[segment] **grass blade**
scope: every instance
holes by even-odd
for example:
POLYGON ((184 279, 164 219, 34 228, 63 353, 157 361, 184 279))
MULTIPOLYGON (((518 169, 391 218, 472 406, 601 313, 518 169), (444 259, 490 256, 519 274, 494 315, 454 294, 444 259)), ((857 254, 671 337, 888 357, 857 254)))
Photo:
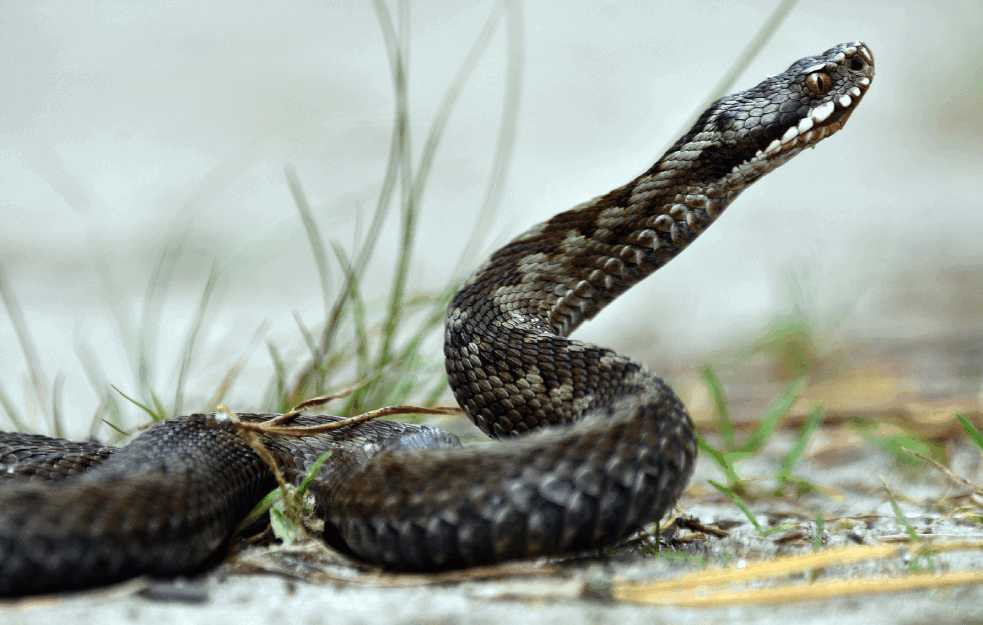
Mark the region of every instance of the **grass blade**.
MULTIPOLYGON (((390 356, 402 313, 402 304, 414 237, 417 211, 421 203, 436 152, 451 113, 464 86, 494 33, 505 5, 504 1, 496 5, 468 54, 444 95, 424 145, 417 170, 414 176, 409 152, 408 111, 400 109, 397 116, 401 123, 407 123, 407 131, 400 143, 401 165, 404 189, 402 239, 400 243, 400 254, 388 305, 389 314, 383 326, 383 341, 378 361, 380 366, 385 364, 390 356), (411 181, 410 187, 404 186, 411 181)), ((394 84, 397 94, 397 103, 405 103, 407 98, 405 56, 398 53, 391 59, 394 69, 394 84)))
POLYGON ((114 385, 112 388, 123 397, 131 403, 138 407, 151 417, 150 418, 154 421, 158 421, 162 419, 154 410, 122 392, 119 388, 114 385))
POLYGON ((919 541, 917 533, 908 520, 906 516, 901 509, 900 506, 893 495, 889 493, 889 501, 894 512, 899 525, 914 543, 919 541))
POLYGON ((409 113, 405 59, 408 54, 408 39, 407 34, 408 9, 404 2, 400 4, 400 20, 401 28, 397 31, 387 7, 381 0, 375 0, 374 4, 389 56, 396 103, 395 124, 397 131, 396 151, 399 169, 403 216, 398 258, 387 307, 387 316, 383 326, 382 343, 376 365, 382 367, 390 360, 390 353, 401 315, 406 277, 409 265, 409 254, 412 247, 416 212, 414 204, 412 163, 410 147, 410 136, 409 113))
POLYGON ((285 167, 285 175, 292 195, 313 253, 316 268, 318 272, 324 304, 325 319, 327 318, 332 307, 331 303, 330 274, 324 244, 309 203, 296 171, 293 167, 285 167))
POLYGON ((726 496, 731 499, 733 503, 741 509, 755 528, 759 536, 764 531, 756 518, 751 512, 741 497, 731 489, 712 480, 706 481, 726 496))
POLYGON ((76 345, 76 352, 82 365, 83 369, 90 384, 100 401, 100 408, 94 415, 89 427, 89 439, 94 438, 99 426, 103 423, 103 414, 109 424, 119 430, 125 429, 119 404, 105 373, 100 365, 96 356, 88 344, 80 340, 76 345))
POLYGON ((204 317, 217 280, 217 266, 213 263, 198 305, 196 315, 190 327, 183 351, 177 379, 172 414, 181 414, 183 407, 185 382, 192 363, 197 340, 200 331, 204 324, 204 317))
POLYGON ((307 327, 300 315, 295 311, 293 314, 294 319, 299 331, 301 334, 308 349, 311 353, 314 362, 318 362, 321 358, 320 350, 314 339, 313 335, 307 327))
POLYGON ((329 458, 332 455, 330 451, 321 455, 312 465, 304 479, 297 488, 297 495, 302 497, 323 465, 329 458))
POLYGON ((239 376, 243 369, 245 364, 255 350, 259 342, 268 331, 270 326, 269 321, 263 321, 254 333, 251 339, 234 363, 229 368, 210 399, 205 403, 205 409, 211 411, 216 410, 218 405, 222 403, 226 395, 239 376))
POLYGON ((274 412, 288 412, 291 406, 286 391, 286 379, 287 373, 286 366, 275 344, 267 340, 266 345, 274 367, 274 374, 272 382, 272 390, 270 399, 266 402, 274 412))
POLYGON ((16 431, 23 432, 28 431, 25 423, 20 416, 10 397, 1 383, 0 384, 0 403, 8 417, 13 424, 16 431))
POLYGON ((154 366, 157 362, 156 353, 157 339, 160 335, 160 322, 164 303, 177 262, 182 253, 190 228, 186 226, 180 229, 175 222, 169 235, 162 246, 145 290, 138 336, 137 354, 134 373, 142 392, 150 394, 154 377, 154 366))
POLYGON ((729 411, 722 390, 719 379, 711 366, 708 365, 703 368, 702 376, 707 387, 710 392, 714 408, 714 413, 717 424, 718 434, 722 437, 725 449, 730 450, 734 448, 735 436, 735 429, 730 417, 729 411))
POLYGON ((786 393, 772 402, 766 410, 760 424, 737 449, 742 453, 752 455, 758 452, 769 438, 780 421, 785 418, 791 408, 808 386, 809 382, 808 377, 803 377, 795 381, 786 393))
POLYGON ((471 264, 481 239, 486 233, 499 206, 513 154, 518 125, 518 115, 521 99, 524 58, 524 32, 520 3, 516 1, 502 0, 506 10, 507 50, 506 84, 499 133, 496 143, 492 167, 483 203, 468 240, 462 252, 451 278, 455 286, 465 267, 471 264))
MULTIPOLYGON (((27 364, 34 395, 39 403, 42 410, 46 410, 45 401, 48 386, 44 374, 37 347, 29 330, 22 309, 5 277, 2 266, 0 266, 0 297, 6 309, 27 364)), ((8 414, 15 414, 8 409, 8 414)))
POLYGON ((726 476, 728 483, 731 487, 736 487, 743 482, 733 465, 733 460, 726 454, 718 450, 709 444, 702 436, 698 435, 698 443, 699 449, 709 457, 719 466, 726 476))
POLYGON ((962 413, 957 413, 956 415, 962 426, 971 439, 982 452, 983 450, 983 433, 967 418, 962 413))
POLYGON ((817 403, 809 414, 795 443, 791 449, 786 453, 781 462, 782 467, 777 475, 777 479, 780 486, 788 481, 795 466, 800 460, 812 435, 821 424, 824 417, 825 407, 822 403, 817 403))
POLYGON ((352 320, 355 338, 355 352, 357 364, 357 374, 361 379, 369 374, 369 351, 368 324, 364 302, 359 291, 359 277, 355 275, 355 267, 351 265, 341 245, 333 241, 332 246, 339 264, 343 267, 349 267, 348 276, 346 283, 350 291, 348 295, 352 308, 352 320))
POLYGON ((797 0, 782 0, 744 49, 711 92, 710 96, 699 106, 694 109, 698 112, 691 116, 675 136, 681 135, 690 129, 696 121, 700 113, 705 110, 715 101, 731 92, 736 81, 743 72, 760 52, 774 34, 796 4, 797 0))
POLYGON ((64 427, 61 411, 61 403, 60 398, 62 394, 65 378, 65 374, 60 372, 56 375, 52 389, 52 431, 55 437, 64 437, 66 434, 64 427))

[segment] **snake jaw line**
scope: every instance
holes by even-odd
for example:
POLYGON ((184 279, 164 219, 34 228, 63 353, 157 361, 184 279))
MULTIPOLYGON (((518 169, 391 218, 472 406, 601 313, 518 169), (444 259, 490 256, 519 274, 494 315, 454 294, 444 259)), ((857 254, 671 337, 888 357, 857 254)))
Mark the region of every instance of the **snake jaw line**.
POLYGON ((690 134, 698 136, 710 129, 716 129, 725 142, 736 145, 747 140, 758 147, 752 152, 720 147, 703 155, 704 160, 720 153, 724 162, 732 152, 733 166, 719 181, 722 186, 745 185, 749 176, 762 176, 807 147, 814 147, 819 141, 836 133, 845 123, 869 86, 873 75, 873 55, 861 41, 835 47, 821 55, 797 61, 785 73, 775 76, 744 92, 723 98, 713 105, 701 118, 690 134), (747 132, 743 132, 747 123, 757 124, 747 132))

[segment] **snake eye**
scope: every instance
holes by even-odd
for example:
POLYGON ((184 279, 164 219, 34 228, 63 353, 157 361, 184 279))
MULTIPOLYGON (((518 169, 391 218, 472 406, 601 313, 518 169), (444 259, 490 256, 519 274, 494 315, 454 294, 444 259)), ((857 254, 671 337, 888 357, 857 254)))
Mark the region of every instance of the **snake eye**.
POLYGON ((808 75, 805 81, 806 86, 812 95, 817 97, 822 96, 829 92, 832 86, 832 80, 828 73, 822 72, 815 72, 808 75))

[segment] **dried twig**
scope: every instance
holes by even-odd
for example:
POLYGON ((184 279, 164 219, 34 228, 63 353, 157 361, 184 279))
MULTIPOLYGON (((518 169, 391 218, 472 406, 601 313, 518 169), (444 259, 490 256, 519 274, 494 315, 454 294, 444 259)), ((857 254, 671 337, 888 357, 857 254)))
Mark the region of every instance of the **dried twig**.
POLYGON ((899 448, 906 453, 916 457, 922 460, 937 469, 952 481, 972 489, 976 493, 983 496, 983 487, 972 482, 954 473, 948 468, 929 457, 925 455, 903 447, 899 448))
MULTIPOLYGON (((399 405, 382 408, 333 422, 311 426, 290 426, 270 425, 270 422, 254 423, 238 421, 237 426, 242 430, 266 435, 300 437, 315 435, 329 432, 381 417, 405 414, 459 414, 462 410, 457 407, 441 407, 427 408, 405 405, 399 405)), ((277 423, 281 423, 286 415, 279 415, 270 421, 277 423)), ((291 416, 297 416, 297 414, 287 413, 291 416)))

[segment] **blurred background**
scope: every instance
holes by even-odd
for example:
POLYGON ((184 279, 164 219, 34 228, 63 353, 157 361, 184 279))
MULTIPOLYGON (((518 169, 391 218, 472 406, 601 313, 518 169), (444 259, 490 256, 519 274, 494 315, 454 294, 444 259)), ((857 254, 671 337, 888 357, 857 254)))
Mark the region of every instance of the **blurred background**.
MULTIPOLYGON (((5 398, 0 428, 12 413, 33 430, 51 432, 50 414, 60 411, 67 435, 85 436, 106 399, 106 383, 147 401, 147 390, 186 385, 180 410, 203 410, 234 363, 241 367, 223 400, 239 410, 260 409, 275 365, 265 344, 275 344, 287 364, 308 355, 300 328, 323 325, 326 303, 296 198, 301 186, 321 236, 350 252, 363 240, 380 194, 390 156, 396 105, 390 60, 377 9, 371 2, 85 2, 23 0, 0 7, 0 230, 0 393, 5 398), (193 328, 198 328, 193 359, 181 356, 193 328), (215 283, 200 314, 210 274, 215 283)), ((817 383, 864 379, 870 383, 815 391, 827 402, 921 405, 978 410, 983 354, 983 15, 977 0, 884 2, 800 0, 730 91, 745 89, 797 60, 845 41, 863 40, 874 50, 877 77, 844 131, 752 187, 680 258, 623 297, 576 335, 630 354, 665 374, 699 413, 699 368, 714 362, 733 397, 763 396, 805 372, 817 383)), ((449 87, 488 23, 493 28, 446 121, 420 201, 408 275, 409 294, 439 292, 453 280, 470 236, 478 226, 478 247, 460 266, 473 269, 488 252, 539 221, 624 183, 645 169, 677 138, 778 4, 773 0, 722 2, 461 2, 433 0, 387 8, 405 43, 409 150, 417 164, 449 87), (484 205, 498 206, 490 220, 479 220, 484 205)), ((384 311, 402 239, 398 205, 385 224, 361 287, 367 315, 384 311)), ((428 339, 418 358, 428 376, 443 375, 439 331, 428 339)), ((328 288, 340 290, 343 276, 332 256, 328 288)))

